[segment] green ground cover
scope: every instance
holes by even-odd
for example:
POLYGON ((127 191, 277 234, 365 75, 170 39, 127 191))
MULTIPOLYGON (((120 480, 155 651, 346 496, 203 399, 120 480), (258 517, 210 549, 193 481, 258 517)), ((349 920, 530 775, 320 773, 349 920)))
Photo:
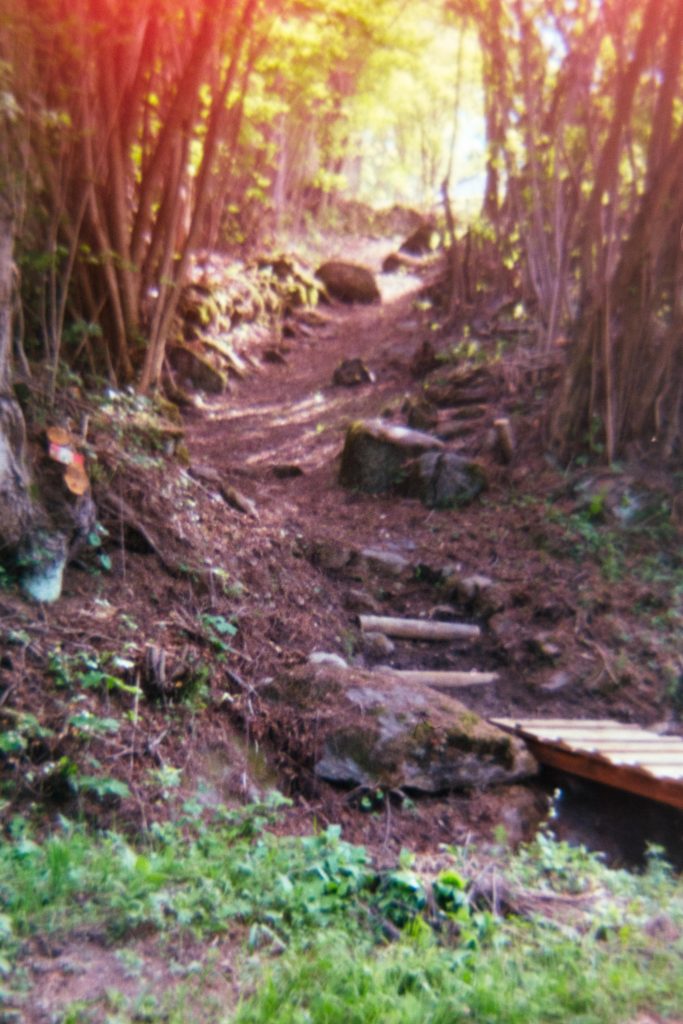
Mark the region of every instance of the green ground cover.
POLYGON ((3 979, 1 1020, 24 1020, 33 985, 32 958, 39 938, 67 947, 74 936, 90 934, 138 976, 133 994, 115 989, 53 1009, 56 1024, 208 1021, 217 1024, 331 1024, 495 1022, 625 1022, 644 1009, 671 1017, 683 1006, 683 886, 656 850, 641 875, 607 869, 598 857, 541 835, 512 855, 502 845, 491 849, 455 848, 441 852, 439 870, 426 870, 406 851, 392 870, 377 871, 365 849, 345 842, 336 826, 306 837, 280 837, 269 829, 278 812, 274 805, 208 813, 191 801, 178 822, 154 826, 136 842, 117 832, 100 833, 62 820, 49 835, 35 836, 24 819, 16 818, 0 850, 0 969, 3 979), (178 982, 155 991, 135 951, 142 935, 154 943, 178 982), (211 953, 228 941, 232 953, 233 998, 216 1000, 212 994, 224 963, 211 953))

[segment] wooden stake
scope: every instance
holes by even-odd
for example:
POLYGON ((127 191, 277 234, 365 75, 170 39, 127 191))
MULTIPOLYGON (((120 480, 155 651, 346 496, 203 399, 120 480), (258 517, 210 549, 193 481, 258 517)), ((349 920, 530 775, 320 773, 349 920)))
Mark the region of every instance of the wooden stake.
POLYGON ((515 446, 511 425, 509 419, 505 418, 494 419, 494 427, 499 448, 503 460, 507 463, 511 462, 513 458, 515 446))

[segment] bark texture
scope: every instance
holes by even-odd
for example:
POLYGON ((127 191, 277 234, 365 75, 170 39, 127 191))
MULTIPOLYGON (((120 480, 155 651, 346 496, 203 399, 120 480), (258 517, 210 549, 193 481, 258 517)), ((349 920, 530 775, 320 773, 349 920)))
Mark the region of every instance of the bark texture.
POLYGON ((28 485, 28 475, 24 461, 25 435, 23 416, 10 388, 10 362, 12 335, 11 321, 13 261, 13 223, 12 212, 7 202, 0 197, 0 560, 19 546, 33 516, 28 485))

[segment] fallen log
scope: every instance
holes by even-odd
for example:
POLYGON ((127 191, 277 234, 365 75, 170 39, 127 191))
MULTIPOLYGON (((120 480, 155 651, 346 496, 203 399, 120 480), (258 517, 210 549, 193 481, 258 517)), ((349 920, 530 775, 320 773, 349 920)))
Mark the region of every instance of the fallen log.
POLYGON ((391 617, 368 615, 360 615, 359 620, 362 633, 374 632, 405 639, 444 641, 459 639, 474 639, 480 636, 480 628, 476 625, 416 619, 403 619, 391 617))
POLYGON ((382 669, 407 682, 426 685, 432 688, 448 690, 454 688, 459 688, 468 686, 492 684, 499 678, 498 673, 478 671, 418 670, 398 670, 391 668, 382 669))

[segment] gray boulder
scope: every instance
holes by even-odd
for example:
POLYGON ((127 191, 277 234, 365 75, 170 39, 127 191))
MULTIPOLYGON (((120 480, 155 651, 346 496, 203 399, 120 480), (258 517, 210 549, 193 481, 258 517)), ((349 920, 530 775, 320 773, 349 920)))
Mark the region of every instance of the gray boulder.
POLYGON ((457 572, 447 574, 442 581, 442 587, 457 604, 465 608, 469 613, 488 619, 505 608, 509 600, 509 596, 506 591, 487 576, 476 574, 464 577, 457 572))
POLYGON ((441 508, 463 506, 472 502, 487 486, 487 479, 485 471, 479 463, 452 452, 429 451, 421 455, 412 465, 406 484, 406 492, 412 496, 418 497, 429 507, 441 508))
POLYGON ((292 753, 292 720, 297 722, 296 734, 302 747, 295 752, 302 761, 313 765, 316 776, 331 782, 383 788, 400 788, 427 794, 480 788, 512 783, 535 774, 537 765, 522 742, 490 725, 457 700, 414 683, 407 683, 388 673, 362 671, 355 668, 341 670, 329 665, 306 666, 280 677, 267 688, 269 721, 292 753))
POLYGON ((315 651, 310 654, 308 660, 310 665, 316 666, 321 665, 326 665, 335 667, 343 670, 348 667, 347 662, 340 656, 331 652, 315 651))
POLYGON ((317 269, 316 276, 324 285, 327 292, 330 297, 349 304, 356 303, 368 304, 381 301, 381 295, 375 278, 372 272, 367 268, 357 264, 340 261, 330 261, 323 264, 317 269))
POLYGON ((356 421, 348 427, 342 455, 339 478, 342 485, 356 488, 369 493, 380 493, 391 490, 405 480, 411 462, 426 452, 443 450, 443 443, 428 434, 376 420, 356 421))
POLYGON ((362 647, 365 654, 375 658, 386 658, 390 657, 394 654, 396 649, 395 645, 388 637, 381 633, 377 632, 370 632, 362 634, 362 647))

